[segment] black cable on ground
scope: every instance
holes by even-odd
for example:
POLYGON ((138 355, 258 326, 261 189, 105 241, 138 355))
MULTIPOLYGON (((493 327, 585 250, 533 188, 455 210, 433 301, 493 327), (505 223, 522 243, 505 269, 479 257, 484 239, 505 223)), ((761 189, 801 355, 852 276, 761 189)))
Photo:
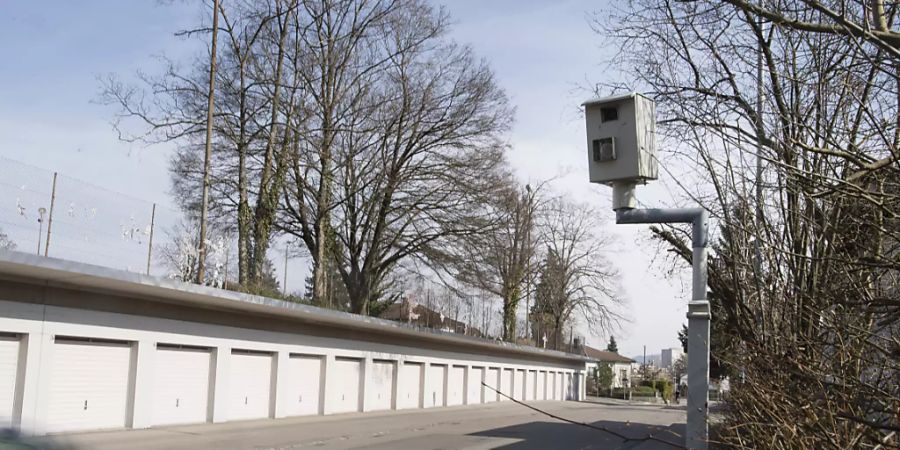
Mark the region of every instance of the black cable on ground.
POLYGON ((620 433, 604 427, 591 424, 584 422, 580 422, 561 417, 527 404, 505 394, 497 389, 482 382, 481 384, 515 403, 557 420, 576 425, 582 426, 611 434, 627 442, 634 441, 653 441, 662 443, 678 449, 689 450, 685 446, 663 439, 655 437, 651 434, 640 438, 632 438, 620 433))

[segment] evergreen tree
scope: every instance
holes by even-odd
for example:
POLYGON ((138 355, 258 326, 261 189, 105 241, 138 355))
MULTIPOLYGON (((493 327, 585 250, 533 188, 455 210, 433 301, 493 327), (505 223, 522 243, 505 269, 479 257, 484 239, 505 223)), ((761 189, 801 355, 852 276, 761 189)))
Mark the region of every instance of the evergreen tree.
POLYGON ((567 300, 564 283, 565 273, 556 254, 549 252, 546 257, 539 276, 539 280, 535 292, 535 302, 531 311, 535 339, 539 343, 545 335, 547 339, 547 348, 556 349, 561 349, 564 343, 563 334, 567 319, 561 312, 565 308, 567 300))
POLYGON ((680 342, 684 353, 688 353, 688 333, 687 326, 683 325, 681 330, 678 333, 678 339, 680 342))
POLYGON ((607 350, 611 352, 618 353, 618 349, 616 341, 614 337, 615 336, 610 336, 610 338, 609 342, 607 346, 607 350))

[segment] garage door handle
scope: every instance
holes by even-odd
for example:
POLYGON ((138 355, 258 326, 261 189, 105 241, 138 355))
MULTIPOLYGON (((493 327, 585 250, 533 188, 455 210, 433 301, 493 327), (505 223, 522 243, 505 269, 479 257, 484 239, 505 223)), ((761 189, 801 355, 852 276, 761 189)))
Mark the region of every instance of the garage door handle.
POLYGON ((245 396, 245 405, 248 404, 248 397, 245 396))
POLYGON ((179 400, 180 399, 176 398, 176 405, 174 406, 179 407, 179 400))
POLYGON ((87 410, 88 406, 88 402, 86 399, 84 402, 83 410, 87 410))

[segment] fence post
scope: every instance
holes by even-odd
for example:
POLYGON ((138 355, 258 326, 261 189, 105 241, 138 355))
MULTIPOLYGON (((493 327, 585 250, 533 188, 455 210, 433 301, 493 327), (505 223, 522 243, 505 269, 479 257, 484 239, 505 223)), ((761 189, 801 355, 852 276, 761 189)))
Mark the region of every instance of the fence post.
POLYGON ((154 233, 155 217, 156 204, 153 202, 152 208, 150 228, 148 250, 146 273, 148 275, 150 275, 150 270, 152 254, 153 237, 154 233))
POLYGON ((49 248, 51 235, 52 222, 55 203, 56 189, 58 172, 54 172, 53 176, 53 180, 51 196, 51 201, 48 220, 47 233, 45 243, 45 247, 44 256, 47 257, 49 252, 49 248))

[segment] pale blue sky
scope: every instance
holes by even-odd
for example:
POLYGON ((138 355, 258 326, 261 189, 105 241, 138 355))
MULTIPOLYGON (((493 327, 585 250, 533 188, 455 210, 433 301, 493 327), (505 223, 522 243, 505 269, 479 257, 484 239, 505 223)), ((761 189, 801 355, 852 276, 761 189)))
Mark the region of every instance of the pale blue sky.
MULTIPOLYGON (((109 123, 114 110, 92 102, 100 90, 96 77, 110 72, 126 76, 141 68, 151 73, 159 67, 155 56, 162 55, 178 60, 197 50, 197 43, 172 36, 175 31, 194 25, 203 12, 195 1, 175 2, 103 0, 39 2, 9 0, 0 2, 0 53, 4 57, 0 77, 0 156, 78 178, 146 201, 169 204, 167 162, 170 150, 167 146, 147 147, 119 142, 109 123)), ((452 38, 471 45, 478 55, 488 60, 517 110, 516 124, 509 136, 511 162, 524 180, 559 177, 556 188, 583 201, 596 202, 607 224, 603 231, 615 236, 614 260, 623 274, 623 286, 629 301, 626 313, 633 320, 616 333, 623 354, 637 356, 646 343, 649 354, 677 344, 676 333, 684 321, 688 291, 683 284, 682 273, 668 274, 669 265, 649 240, 644 227, 613 226, 607 190, 588 184, 583 145, 584 127, 578 105, 591 94, 583 88, 611 75, 603 72, 603 59, 616 49, 605 48, 588 24, 588 15, 604 5, 598 1, 448 0, 433 2, 446 5, 454 21, 452 38)), ((645 204, 663 204, 671 201, 664 179, 638 193, 645 204)), ((289 272, 288 289, 300 289, 306 268, 297 261, 289 272)), ((606 345, 598 339, 588 337, 588 343, 598 346, 606 345)))

